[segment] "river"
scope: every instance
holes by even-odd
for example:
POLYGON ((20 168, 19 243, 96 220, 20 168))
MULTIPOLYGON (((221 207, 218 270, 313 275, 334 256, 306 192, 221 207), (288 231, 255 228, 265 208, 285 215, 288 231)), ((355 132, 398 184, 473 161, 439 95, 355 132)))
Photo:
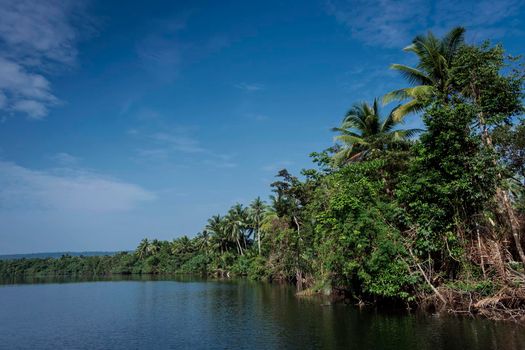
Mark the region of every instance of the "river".
POLYGON ((320 349, 447 349, 525 349, 525 327, 507 323, 500 323, 484 320, 402 312, 389 313, 338 304, 329 304, 324 300, 316 298, 296 298, 292 287, 239 280, 235 281, 210 281, 187 278, 164 279, 140 278, 111 280, 36 280, 0 284, 0 349, 13 349, 320 349))

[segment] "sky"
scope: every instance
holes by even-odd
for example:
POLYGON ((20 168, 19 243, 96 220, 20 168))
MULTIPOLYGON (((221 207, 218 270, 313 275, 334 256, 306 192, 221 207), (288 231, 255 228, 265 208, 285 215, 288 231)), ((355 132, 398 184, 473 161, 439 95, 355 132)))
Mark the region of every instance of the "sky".
MULTIPOLYGON (((202 230, 208 217, 225 211, 236 202, 246 204, 258 196, 267 199, 277 171, 285 167, 297 175, 302 168, 314 167, 308 155, 333 145, 332 127, 339 124, 346 110, 355 102, 367 101, 407 84, 388 67, 392 63, 414 64, 414 58, 402 51, 415 35, 431 30, 440 35, 456 24, 466 26, 468 42, 479 42, 485 39, 503 43, 510 54, 523 54, 525 39, 525 0, 436 1, 420 0, 395 1, 389 0, 352 1, 326 0, 300 1, 214 1, 0 0, 0 254, 59 251, 130 250, 144 237, 170 240, 184 234, 191 236, 202 230)), ((422 125, 417 116, 406 119, 406 127, 422 125)))

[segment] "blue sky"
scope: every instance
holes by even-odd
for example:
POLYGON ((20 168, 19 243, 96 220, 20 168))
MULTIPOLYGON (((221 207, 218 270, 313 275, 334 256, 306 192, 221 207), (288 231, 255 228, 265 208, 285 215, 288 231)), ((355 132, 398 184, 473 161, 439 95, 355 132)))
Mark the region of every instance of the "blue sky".
MULTIPOLYGON (((331 127, 338 124, 351 103, 369 100, 405 83, 387 67, 392 63, 413 63, 413 59, 402 51, 414 35, 430 29, 440 34, 456 24, 467 26, 469 42, 489 38, 503 43, 510 53, 522 55, 525 38, 525 2, 520 0, 480 1, 280 1, 72 1, 0 0, 0 193, 0 253, 133 249, 142 237, 169 239, 185 234, 192 235, 202 229, 209 216, 226 211, 235 202, 247 203, 257 195, 267 198, 275 173, 284 166, 294 172, 311 165, 308 154, 332 145, 331 127)), ((420 125, 417 117, 408 118, 407 125, 420 125)))

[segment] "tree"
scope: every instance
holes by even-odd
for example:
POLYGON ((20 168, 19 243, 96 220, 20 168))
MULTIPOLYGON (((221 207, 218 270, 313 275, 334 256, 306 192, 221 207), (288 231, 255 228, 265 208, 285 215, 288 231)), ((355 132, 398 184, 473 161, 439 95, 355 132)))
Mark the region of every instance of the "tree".
MULTIPOLYGON (((483 143, 488 152, 495 153, 490 131, 495 127, 510 123, 512 117, 524 112, 522 101, 523 95, 522 89, 525 79, 523 69, 515 69, 506 75, 502 73, 504 69, 509 70, 509 64, 506 59, 504 50, 500 45, 492 47, 486 42, 479 46, 465 45, 454 58, 454 83, 459 94, 476 108, 478 126, 480 130, 483 143)), ((499 186, 496 190, 496 196, 500 214, 506 218, 519 258, 525 267, 525 252, 521 244, 520 230, 522 225, 513 208, 511 199, 507 190, 499 186)), ((501 182, 503 175, 499 172, 498 177, 501 182)), ((493 163, 497 163, 494 154, 493 163)))
POLYGON ((286 169, 281 169, 277 175, 280 179, 271 184, 272 190, 275 194, 272 198, 275 212, 279 218, 287 224, 287 229, 282 230, 283 236, 281 241, 286 242, 286 246, 283 247, 285 251, 280 253, 290 262, 290 269, 295 271, 296 286, 300 291, 303 287, 303 280, 307 267, 305 250, 309 249, 311 245, 304 232, 304 227, 307 217, 305 210, 304 210, 310 199, 312 193, 316 185, 314 181, 301 182, 297 177, 290 174, 286 169))
POLYGON ((184 257, 189 254, 191 254, 194 250, 192 239, 191 241, 188 237, 189 236, 184 235, 184 236, 174 239, 171 245, 171 251, 173 255, 177 255, 183 257, 184 257))
POLYGON ((210 233, 205 229, 197 235, 196 240, 197 246, 196 248, 204 252, 206 256, 208 256, 213 246, 213 241, 212 241, 210 233))
POLYGON ((228 231, 232 240, 236 242, 239 255, 244 255, 243 244, 245 249, 247 247, 246 236, 245 231, 247 230, 248 214, 247 208, 245 208, 240 204, 235 204, 229 211, 225 218, 226 222, 226 228, 228 231))
POLYGON ((226 231, 226 222, 225 218, 218 215, 213 215, 208 221, 206 226, 206 230, 211 233, 211 238, 212 244, 215 249, 219 250, 221 254, 222 254, 228 250, 230 241, 228 235, 226 231))
POLYGON ((266 204, 262 201, 260 197, 257 197, 250 205, 249 217, 253 226, 255 232, 258 248, 258 254, 261 255, 261 235, 260 228, 266 212, 266 204))
POLYGON ((437 95, 444 96, 445 100, 451 92, 452 86, 452 63, 457 53, 463 44, 465 31, 464 27, 456 27, 451 30, 442 38, 438 38, 431 31, 426 35, 419 35, 414 38, 411 45, 407 46, 403 51, 414 53, 419 60, 415 68, 400 64, 392 64, 391 68, 401 73, 412 86, 396 90, 386 94, 383 99, 383 103, 388 103, 394 100, 410 100, 394 111, 393 116, 397 120, 410 113, 414 113, 423 111, 437 95))
POLYGON ((150 244, 147 238, 144 238, 140 243, 137 248, 136 251, 136 253, 141 260, 148 256, 150 251, 149 248, 149 244, 150 244))
POLYGON ((396 109, 392 110, 386 118, 382 118, 380 114, 378 100, 375 98, 372 106, 367 103, 356 103, 346 114, 340 127, 331 129, 340 134, 335 137, 335 140, 341 142, 342 146, 335 154, 333 158, 335 164, 339 165, 348 163, 349 161, 362 160, 371 152, 375 150, 383 150, 395 143, 402 143, 422 130, 416 129, 395 129, 403 120, 394 117, 396 109))
POLYGON ((158 253, 160 251, 161 247, 161 243, 159 240, 155 239, 148 245, 148 254, 150 255, 154 255, 158 253))

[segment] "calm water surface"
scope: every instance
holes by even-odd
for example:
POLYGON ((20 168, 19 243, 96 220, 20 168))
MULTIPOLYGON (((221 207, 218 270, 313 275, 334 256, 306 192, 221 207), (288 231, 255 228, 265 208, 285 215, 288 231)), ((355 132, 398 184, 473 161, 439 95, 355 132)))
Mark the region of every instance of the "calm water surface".
POLYGON ((0 349, 273 349, 315 349, 319 348, 370 349, 525 349, 525 327, 488 321, 417 315, 379 313, 372 311, 363 311, 344 305, 323 306, 323 300, 296 298, 291 287, 241 281, 204 281, 179 279, 175 280, 77 281, 61 281, 66 283, 33 283, 0 285, 0 349))

